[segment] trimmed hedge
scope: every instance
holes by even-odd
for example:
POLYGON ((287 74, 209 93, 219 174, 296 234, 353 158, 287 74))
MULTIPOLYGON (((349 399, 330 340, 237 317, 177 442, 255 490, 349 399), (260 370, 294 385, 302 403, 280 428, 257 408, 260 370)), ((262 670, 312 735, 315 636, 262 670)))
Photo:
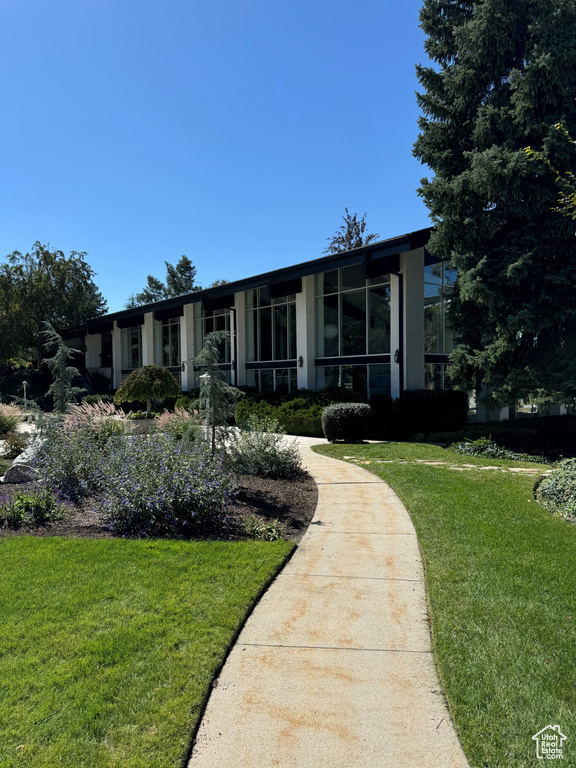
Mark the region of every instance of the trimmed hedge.
MULTIPOLYGON (((370 403, 372 409, 369 430, 364 438, 407 440, 412 434, 429 432, 440 429, 460 429, 466 424, 468 405, 466 394, 459 392, 419 390, 405 392, 400 399, 394 400, 388 395, 375 396, 370 403)), ((236 406, 236 422, 241 423, 246 422, 249 416, 276 420, 288 434, 322 437, 324 433, 322 426, 322 411, 324 407, 340 403, 359 403, 357 394, 345 388, 328 388, 321 390, 299 390, 293 394, 259 393, 250 390, 236 406)))
POLYGON ((322 425, 325 437, 329 442, 342 441, 351 443, 363 441, 369 434, 372 413, 370 405, 362 403, 340 403, 325 407, 322 413, 322 425))
POLYGON ((328 388, 320 390, 299 390, 291 394, 259 393, 252 390, 243 390, 247 393, 236 405, 236 423, 246 423, 251 416, 261 419, 271 419, 277 422, 287 434, 317 437, 323 437, 322 420, 322 411, 325 406, 336 403, 350 401, 355 398, 351 391, 343 388, 328 388))
POLYGON ((394 428, 399 439, 406 439, 414 434, 422 433, 426 441, 429 437, 430 433, 441 430, 446 431, 457 431, 466 425, 468 413, 468 398, 465 392, 445 390, 407 390, 394 402, 394 428))

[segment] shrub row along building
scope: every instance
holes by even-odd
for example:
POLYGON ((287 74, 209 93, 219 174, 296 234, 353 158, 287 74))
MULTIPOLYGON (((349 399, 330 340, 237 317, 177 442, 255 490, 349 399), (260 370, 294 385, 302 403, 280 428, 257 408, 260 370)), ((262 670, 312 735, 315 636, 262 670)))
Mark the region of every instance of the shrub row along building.
POLYGON ((99 317, 68 334, 70 345, 84 350, 86 376, 100 392, 105 386, 114 390, 132 370, 153 363, 166 367, 177 377, 183 391, 199 387, 198 373, 191 361, 201 349, 205 334, 213 330, 228 330, 230 341, 221 343, 221 365, 228 381, 234 385, 255 387, 262 391, 290 392, 304 388, 314 389, 338 385, 350 388, 362 396, 389 394, 396 398, 404 389, 447 388, 446 366, 453 341, 446 314, 455 275, 447 264, 435 262, 426 249, 430 228, 223 285, 99 317))

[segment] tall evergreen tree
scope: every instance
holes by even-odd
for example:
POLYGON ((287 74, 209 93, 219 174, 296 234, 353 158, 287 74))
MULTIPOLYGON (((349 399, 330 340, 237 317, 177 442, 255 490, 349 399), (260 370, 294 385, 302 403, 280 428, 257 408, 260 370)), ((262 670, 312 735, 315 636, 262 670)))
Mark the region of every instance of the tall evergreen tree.
POLYGON ((493 389, 493 400, 501 405, 541 393, 559 400, 576 397, 576 241, 573 222, 553 211, 558 193, 553 175, 544 163, 533 163, 524 150, 528 145, 543 153, 560 172, 576 171, 576 151, 553 126, 560 121, 572 134, 576 128, 576 0, 425 0, 419 18, 427 37, 425 48, 433 64, 416 68, 423 91, 417 98, 423 112, 413 153, 435 173, 432 179, 423 179, 419 191, 430 211, 435 227, 428 248, 439 258, 450 259, 459 272, 450 314, 460 346, 452 356, 451 377, 462 387, 481 381, 493 389))

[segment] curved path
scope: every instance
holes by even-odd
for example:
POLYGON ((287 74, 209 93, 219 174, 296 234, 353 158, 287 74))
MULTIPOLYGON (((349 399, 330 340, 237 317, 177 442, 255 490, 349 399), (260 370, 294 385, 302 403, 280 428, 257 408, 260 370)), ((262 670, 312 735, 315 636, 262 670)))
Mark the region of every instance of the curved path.
POLYGON ((233 648, 214 687, 198 735, 188 768, 439 768, 464 768, 468 765, 457 738, 440 689, 431 652, 423 569, 415 532, 406 509, 388 485, 362 468, 316 454, 309 447, 323 440, 297 438, 305 465, 320 486, 317 512, 297 551, 255 608, 233 648))

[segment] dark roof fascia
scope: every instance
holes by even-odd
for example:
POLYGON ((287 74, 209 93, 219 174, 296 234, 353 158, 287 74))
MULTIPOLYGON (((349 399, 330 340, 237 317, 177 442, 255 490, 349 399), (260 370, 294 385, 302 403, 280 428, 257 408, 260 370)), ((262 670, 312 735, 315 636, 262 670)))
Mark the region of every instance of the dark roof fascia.
POLYGON ((122 318, 126 319, 150 312, 169 309, 192 303, 205 302, 232 294, 247 290, 335 269, 361 263, 367 258, 372 260, 389 257, 404 252, 418 249, 426 245, 430 236, 431 226, 423 229, 340 253, 327 256, 225 284, 153 303, 119 311, 88 321, 87 326, 89 332, 98 333, 98 325, 122 318))

